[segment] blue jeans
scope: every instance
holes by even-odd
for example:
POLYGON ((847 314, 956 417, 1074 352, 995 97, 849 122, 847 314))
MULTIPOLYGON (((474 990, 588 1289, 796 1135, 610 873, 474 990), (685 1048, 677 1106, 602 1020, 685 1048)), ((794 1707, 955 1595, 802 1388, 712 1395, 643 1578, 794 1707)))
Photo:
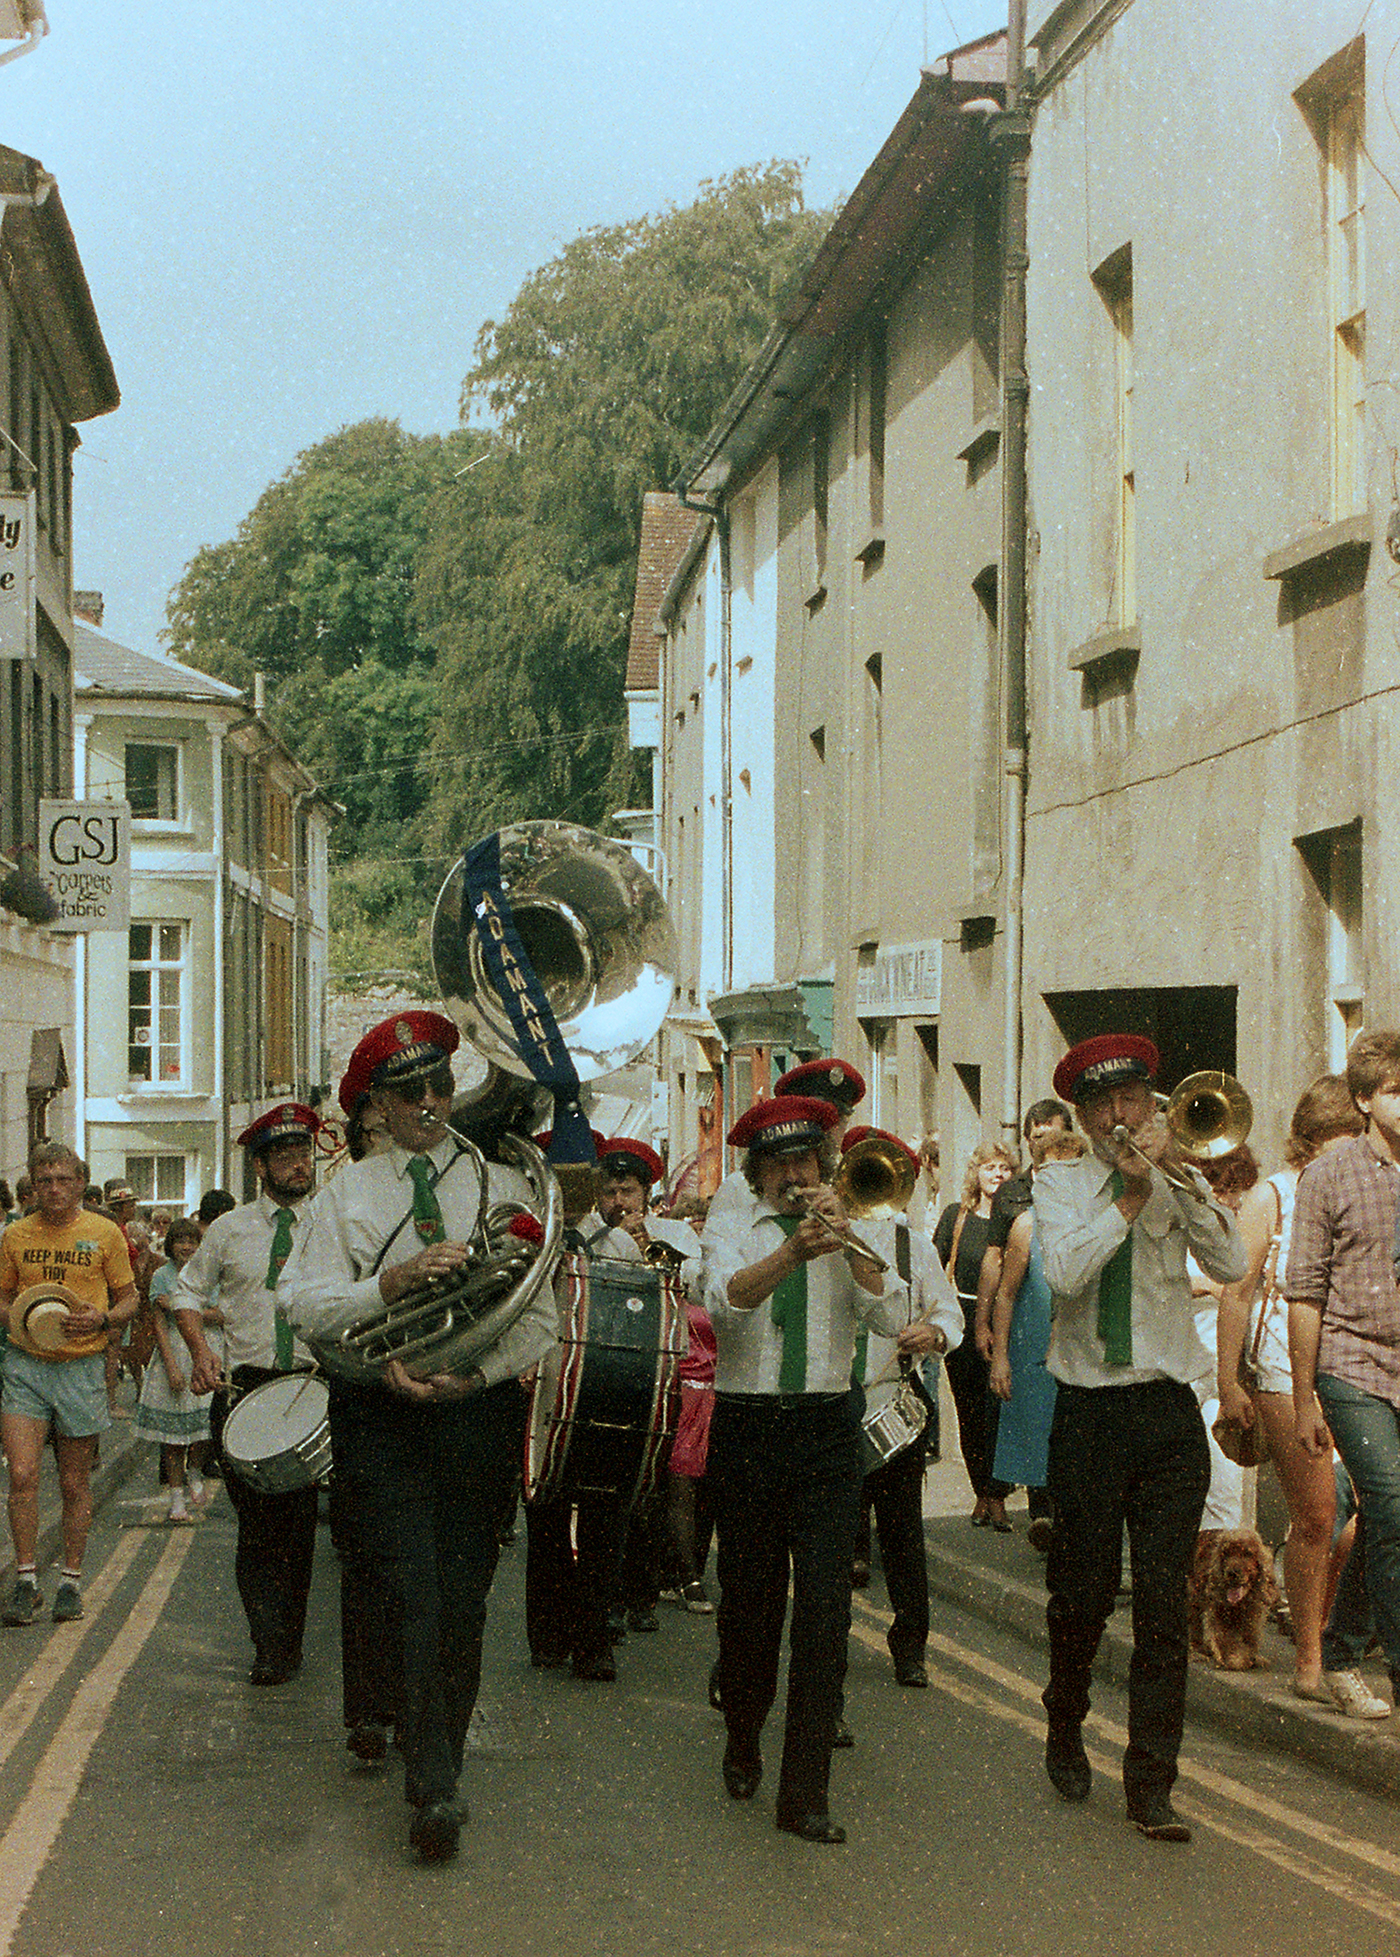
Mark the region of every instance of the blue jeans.
MULTIPOLYGON (((1356 1489, 1364 1535, 1365 1580, 1377 1632, 1385 1652, 1392 1683, 1400 1690, 1400 1408, 1335 1377, 1319 1372, 1316 1383, 1317 1396, 1339 1452, 1356 1489)), ((1333 1668, 1330 1653, 1323 1660, 1333 1668)))

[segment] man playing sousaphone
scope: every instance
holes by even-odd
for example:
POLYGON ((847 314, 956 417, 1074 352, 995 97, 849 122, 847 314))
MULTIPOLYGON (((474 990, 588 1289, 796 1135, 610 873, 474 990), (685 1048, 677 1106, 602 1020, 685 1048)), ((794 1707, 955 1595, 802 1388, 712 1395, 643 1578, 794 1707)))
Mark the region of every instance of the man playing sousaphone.
MULTIPOLYGON (((479 1684, 486 1605, 498 1557, 497 1528, 520 1456, 525 1406, 519 1383, 557 1339, 554 1300, 546 1287, 466 1369, 446 1372, 432 1357, 418 1365, 388 1360, 378 1383, 335 1382, 330 1400, 334 1471, 357 1511, 361 1551, 377 1568, 372 1598, 399 1609, 401 1644, 387 1626, 381 1643, 391 1663, 403 1657, 398 1736, 405 1756, 405 1794, 414 1810, 409 1843, 424 1862, 455 1854, 464 1812, 456 1799, 465 1739, 479 1684)), ((341 1099, 352 1107, 365 1092, 388 1132, 388 1145, 343 1168, 313 1204, 309 1228, 283 1273, 278 1303, 303 1337, 329 1344, 345 1329, 453 1278, 467 1263, 483 1200, 516 1204, 523 1236, 534 1226, 526 1183, 514 1170, 489 1162, 484 1193, 475 1155, 447 1127, 454 1088, 450 1059, 460 1040, 457 1026, 439 1013, 414 1010, 387 1019, 363 1037, 350 1059, 341 1099)))
POLYGON ((833 1164, 827 1136, 841 1116, 831 1102, 793 1095, 758 1103, 729 1132, 730 1145, 743 1149, 749 1201, 708 1225, 703 1239, 705 1292, 718 1347, 709 1464, 719 1536, 719 1688, 728 1734, 722 1777, 732 1799, 752 1799, 761 1780, 761 1731, 776 1694, 782 1630, 791 1580, 793 1607, 784 1746, 777 1793, 777 1826, 807 1841, 838 1844, 846 1838, 827 1811, 830 1758, 840 1711, 850 1617, 851 1575, 861 1484, 859 1404, 850 1387, 856 1334, 863 1327, 895 1337, 908 1321, 908 1288, 849 1236, 844 1209, 827 1183, 833 1164))

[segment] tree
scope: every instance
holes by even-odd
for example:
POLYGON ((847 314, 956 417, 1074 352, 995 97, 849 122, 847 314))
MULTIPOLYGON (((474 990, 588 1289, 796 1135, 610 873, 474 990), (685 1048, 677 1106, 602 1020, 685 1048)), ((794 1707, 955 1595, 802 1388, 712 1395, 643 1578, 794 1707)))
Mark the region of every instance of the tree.
POLYGON ((394 421, 375 419, 346 427, 301 454, 289 470, 264 492, 232 540, 198 551, 169 599, 165 640, 177 658, 246 688, 260 671, 268 682, 268 715, 297 757, 348 812, 334 839, 338 853, 354 856, 392 848, 400 852, 427 795, 424 755, 436 706, 435 649, 415 609, 414 588, 428 505, 437 489, 486 445, 485 436, 465 430, 445 438, 408 436, 394 421))
POLYGON ((611 809, 634 794, 622 696, 628 624, 644 493, 668 484, 714 421, 774 322, 779 293, 814 251, 827 220, 803 209, 799 166, 776 162, 703 185, 693 205, 587 232, 527 280, 504 317, 483 326, 463 389, 463 417, 484 411, 495 419, 496 446, 468 478, 433 498, 419 578, 420 620, 439 648, 442 717, 434 753, 438 765, 423 834, 445 852, 488 829, 531 816, 559 816, 606 828, 611 809))

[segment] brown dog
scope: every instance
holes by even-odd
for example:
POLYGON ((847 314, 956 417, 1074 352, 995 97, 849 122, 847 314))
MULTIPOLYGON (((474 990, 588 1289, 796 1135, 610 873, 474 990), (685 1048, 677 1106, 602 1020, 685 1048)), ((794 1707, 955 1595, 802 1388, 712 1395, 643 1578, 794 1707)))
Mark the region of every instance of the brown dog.
POLYGON ((1266 1669, 1268 1661, 1259 1654, 1263 1622, 1279 1596, 1268 1548, 1254 1530, 1206 1530, 1199 1534, 1189 1586, 1191 1647, 1204 1653, 1218 1667, 1230 1670, 1266 1669))

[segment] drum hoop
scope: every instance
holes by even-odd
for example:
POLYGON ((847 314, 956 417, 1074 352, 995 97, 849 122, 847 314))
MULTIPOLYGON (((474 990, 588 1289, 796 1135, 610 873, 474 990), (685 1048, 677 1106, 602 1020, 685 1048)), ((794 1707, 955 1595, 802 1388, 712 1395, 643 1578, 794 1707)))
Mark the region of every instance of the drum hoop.
POLYGON ((302 1392, 312 1386, 327 1400, 319 1418, 301 1439, 261 1456, 233 1454, 233 1459, 252 1461, 276 1459, 290 1453, 297 1454, 300 1448, 314 1442, 329 1425, 328 1394, 324 1381, 312 1373, 281 1375, 262 1381, 240 1392, 230 1408, 224 1424, 222 1446, 226 1452, 232 1452, 228 1442, 229 1430, 236 1427, 240 1413, 259 1397, 269 1401, 277 1396, 270 1390, 282 1387, 284 1381, 300 1380, 302 1392))

